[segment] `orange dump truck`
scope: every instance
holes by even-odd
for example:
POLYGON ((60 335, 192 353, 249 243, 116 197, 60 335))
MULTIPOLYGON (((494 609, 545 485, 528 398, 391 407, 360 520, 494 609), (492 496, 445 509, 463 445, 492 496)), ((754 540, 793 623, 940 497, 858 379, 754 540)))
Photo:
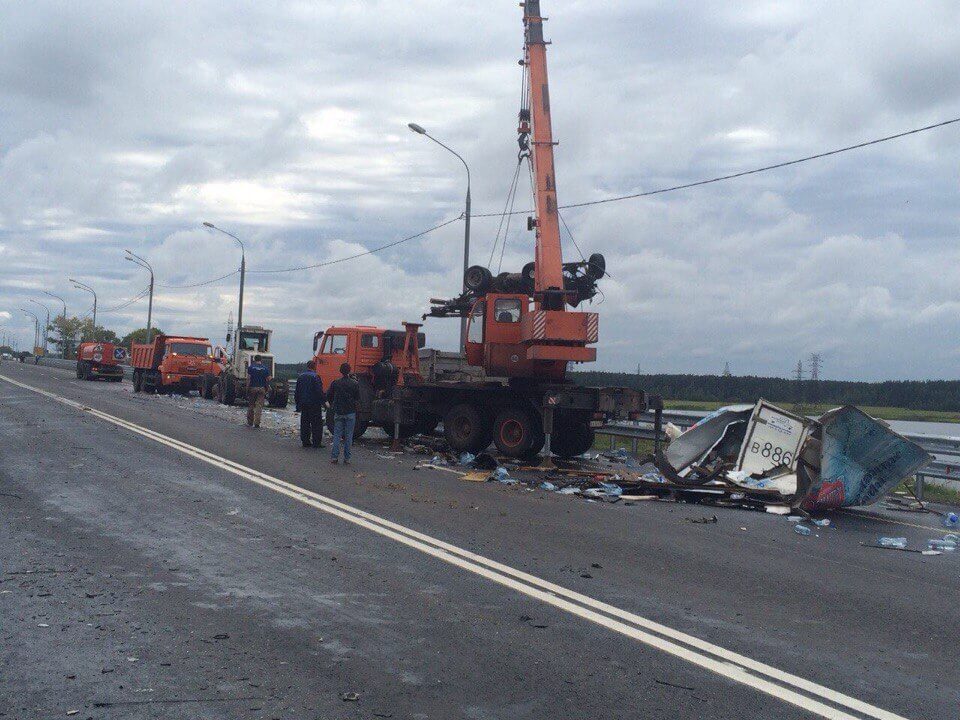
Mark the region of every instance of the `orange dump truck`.
POLYGON ((122 363, 126 358, 126 352, 123 347, 112 343, 84 342, 79 345, 77 349, 76 375, 77 379, 90 380, 103 379, 119 383, 123 377, 123 370, 122 363))
POLYGON ((132 345, 133 382, 135 392, 169 393, 176 392, 186 393, 192 390, 201 390, 202 377, 211 371, 210 366, 214 363, 212 347, 208 338, 180 336, 171 336, 160 334, 153 338, 151 343, 132 345))

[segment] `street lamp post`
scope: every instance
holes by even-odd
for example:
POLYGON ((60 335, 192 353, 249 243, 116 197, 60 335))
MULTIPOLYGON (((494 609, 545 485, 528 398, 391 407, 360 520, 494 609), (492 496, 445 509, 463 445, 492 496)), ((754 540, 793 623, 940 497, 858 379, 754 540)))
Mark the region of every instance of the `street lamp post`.
POLYGON ((210 229, 215 230, 234 239, 239 245, 241 249, 240 286, 239 291, 239 302, 235 335, 236 342, 239 342, 238 334, 242 325, 242 318, 244 294, 245 274, 245 248, 243 242, 235 235, 218 227, 211 223, 206 221, 201 224, 210 229))
MULTIPOLYGON (((425 136, 448 151, 459 159, 465 168, 467 175, 467 185, 465 203, 465 212, 464 216, 465 222, 463 268, 463 276, 464 280, 463 289, 467 289, 465 284, 466 272, 469 266, 470 227, 471 215, 471 178, 469 166, 461 155, 431 135, 421 126, 415 123, 408 123, 409 129, 417 134, 425 136)), ((460 348, 461 353, 465 352, 467 317, 461 317, 460 348)))
POLYGON ((39 344, 39 325, 40 321, 37 315, 29 311, 22 308, 18 308, 23 312, 33 318, 35 322, 35 332, 34 339, 33 352, 35 353, 36 349, 39 344))
POLYGON ((152 310, 154 287, 154 272, 152 266, 143 258, 133 253, 129 250, 124 250, 127 254, 125 259, 132 262, 149 271, 150 275, 148 311, 147 332, 147 338, 146 343, 150 344, 152 340, 152 310))
POLYGON ((66 336, 65 338, 66 329, 67 309, 65 300, 61 297, 44 290, 44 294, 61 302, 63 306, 63 310, 62 317, 63 323, 60 329, 61 337, 61 343, 60 354, 65 360, 67 356, 66 345, 66 336))
POLYGON ((47 306, 33 299, 29 299, 29 301, 43 308, 46 312, 46 323, 42 335, 44 354, 46 354, 48 350, 48 335, 50 320, 50 311, 47 306))
POLYGON ((57 300, 62 303, 63 307, 63 311, 62 316, 64 320, 66 320, 67 314, 67 308, 66 303, 64 299, 47 291, 44 291, 44 295, 45 294, 57 300))
POLYGON ((96 333, 97 295, 95 291, 89 286, 73 279, 68 279, 73 283, 76 288, 88 291, 92 294, 94 299, 93 310, 93 320, 92 318, 93 328, 92 332, 93 334, 92 340, 96 342, 96 333))

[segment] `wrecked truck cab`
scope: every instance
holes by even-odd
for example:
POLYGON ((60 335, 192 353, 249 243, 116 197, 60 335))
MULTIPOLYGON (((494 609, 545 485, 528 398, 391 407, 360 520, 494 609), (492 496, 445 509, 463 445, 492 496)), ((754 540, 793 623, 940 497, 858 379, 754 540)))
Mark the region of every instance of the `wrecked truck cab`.
POLYGON ((715 411, 673 440, 667 450, 655 457, 656 466, 667 480, 679 486, 708 486, 722 490, 742 492, 757 501, 783 503, 811 512, 876 502, 933 458, 919 446, 895 432, 886 424, 851 406, 837 408, 814 420, 787 411, 763 400, 752 406, 730 406, 715 411))

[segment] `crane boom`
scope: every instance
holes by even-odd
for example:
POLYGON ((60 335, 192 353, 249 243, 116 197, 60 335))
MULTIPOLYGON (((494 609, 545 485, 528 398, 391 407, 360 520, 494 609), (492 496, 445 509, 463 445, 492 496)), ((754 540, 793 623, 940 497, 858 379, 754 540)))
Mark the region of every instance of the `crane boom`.
POLYGON ((562 309, 564 284, 554 165, 554 156, 545 42, 539 0, 524 0, 525 52, 532 126, 532 155, 535 185, 536 222, 535 283, 535 296, 545 309, 562 309))

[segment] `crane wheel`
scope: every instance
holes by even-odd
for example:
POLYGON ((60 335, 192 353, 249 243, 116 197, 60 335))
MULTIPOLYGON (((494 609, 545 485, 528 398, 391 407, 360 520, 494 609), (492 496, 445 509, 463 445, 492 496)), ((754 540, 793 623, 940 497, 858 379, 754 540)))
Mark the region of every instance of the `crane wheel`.
POLYGON ((606 273, 606 268, 605 259, 603 255, 599 253, 592 253, 587 262, 588 264, 585 273, 588 277, 594 280, 600 280, 606 273))
POLYGON ((482 266, 476 265, 468 268, 464 275, 464 284, 467 289, 471 291, 481 293, 486 291, 491 285, 493 278, 490 270, 482 266))
POLYGON ((498 450, 503 454, 509 457, 520 458, 529 456, 533 448, 538 441, 542 444, 542 433, 533 415, 525 410, 517 407, 508 407, 500 412, 494 421, 493 427, 494 435, 493 440, 498 450))
POLYGON ((551 452, 561 458, 569 458, 578 456, 589 450, 593 445, 595 438, 595 432, 587 422, 562 422, 555 425, 554 432, 551 437, 551 452))
POLYGON ((529 262, 522 268, 521 275, 524 291, 532 293, 535 286, 535 262, 529 262))
POLYGON ((475 454, 485 450, 490 444, 492 437, 492 430, 488 417, 474 405, 469 403, 462 403, 449 408, 443 419, 445 438, 453 450, 457 452, 469 452, 475 454))
POLYGON ((78 379, 82 379, 82 363, 78 361, 76 365, 76 378, 78 379))

